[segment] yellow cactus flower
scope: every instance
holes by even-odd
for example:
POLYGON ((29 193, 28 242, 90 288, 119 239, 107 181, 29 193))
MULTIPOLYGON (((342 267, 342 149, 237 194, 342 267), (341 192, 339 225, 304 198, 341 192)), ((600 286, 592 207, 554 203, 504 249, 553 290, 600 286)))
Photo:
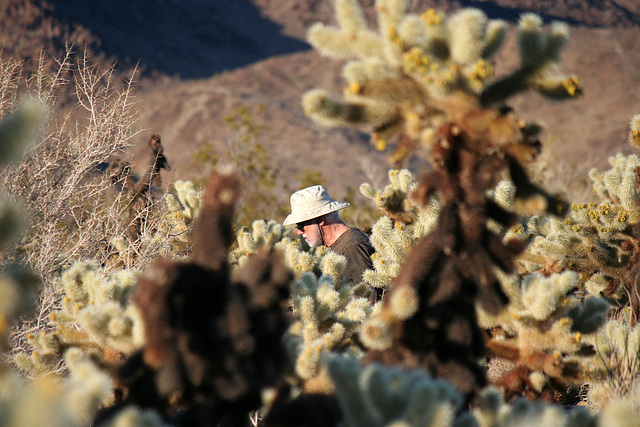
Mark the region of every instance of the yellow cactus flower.
POLYGON ((420 16, 420 17, 426 25, 437 25, 441 23, 443 19, 443 15, 434 9, 430 8, 423 12, 420 16))
POLYGON ((387 147, 387 143, 385 139, 379 138, 378 137, 375 141, 374 146, 377 151, 385 151, 387 147))
POLYGON ((562 82, 562 84, 568 94, 573 97, 578 97, 578 98, 582 96, 582 88, 579 80, 576 76, 571 76, 562 82))

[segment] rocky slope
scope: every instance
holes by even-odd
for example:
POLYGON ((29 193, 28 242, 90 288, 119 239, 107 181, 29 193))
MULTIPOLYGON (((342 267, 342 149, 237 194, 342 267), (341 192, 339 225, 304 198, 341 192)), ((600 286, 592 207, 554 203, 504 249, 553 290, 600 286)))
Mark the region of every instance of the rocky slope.
MULTIPOLYGON (((0 0, 4 16, 0 16, 0 39, 5 53, 33 57, 40 45, 55 53, 69 40, 88 49, 105 63, 117 59, 123 70, 140 61, 142 71, 137 95, 141 109, 139 154, 144 151, 144 144, 150 133, 160 133, 173 168, 171 179, 190 177, 187 166, 201 142, 209 141, 222 152, 230 135, 223 119, 236 105, 265 105, 263 123, 268 126, 260 142, 267 146, 282 179, 295 188, 295 177, 307 170, 321 170, 328 179, 331 192, 337 197, 364 181, 385 181, 386 157, 369 146, 366 135, 353 131, 320 128, 304 116, 299 97, 307 90, 319 86, 337 94, 342 91, 341 64, 318 56, 304 41, 306 30, 315 21, 333 22, 333 0, 239 0, 234 2, 206 0, 132 2, 128 1, 36 0, 0 0)), ((530 93, 512 100, 512 107, 526 119, 541 119, 546 125, 547 154, 552 188, 581 182, 590 166, 606 167, 606 158, 618 151, 632 152, 626 141, 629 118, 640 111, 640 33, 640 4, 635 0, 557 0, 549 3, 529 0, 419 0, 411 7, 418 12, 429 6, 450 11, 462 7, 479 7, 492 18, 504 18, 513 23, 524 10, 539 13, 547 23, 556 18, 571 24, 572 39, 564 54, 565 68, 580 77, 586 90, 582 100, 555 104, 530 93)), ((513 39, 499 56, 499 73, 515 66, 517 58, 513 39)), ((417 172, 426 165, 418 157, 409 165, 417 172)), ((374 0, 361 0, 372 18, 374 0)))

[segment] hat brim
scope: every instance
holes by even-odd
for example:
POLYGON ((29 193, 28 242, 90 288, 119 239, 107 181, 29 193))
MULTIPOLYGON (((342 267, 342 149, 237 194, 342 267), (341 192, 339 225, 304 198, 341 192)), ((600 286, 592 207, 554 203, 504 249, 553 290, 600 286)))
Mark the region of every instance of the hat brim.
POLYGON ((343 209, 349 206, 349 203, 345 202, 333 201, 319 208, 314 210, 296 213, 292 213, 285 218, 283 225, 288 225, 300 223, 311 219, 316 218, 329 213, 343 209))

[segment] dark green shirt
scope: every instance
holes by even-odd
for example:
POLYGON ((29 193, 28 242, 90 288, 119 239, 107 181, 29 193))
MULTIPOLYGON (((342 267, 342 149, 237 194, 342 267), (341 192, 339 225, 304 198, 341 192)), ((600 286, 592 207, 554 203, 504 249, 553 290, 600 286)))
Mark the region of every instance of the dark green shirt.
POLYGON ((373 265, 371 260, 371 256, 375 251, 370 242, 368 237, 358 228, 353 227, 338 237, 338 238, 330 247, 331 250, 347 258, 347 265, 343 276, 350 279, 356 284, 361 282, 363 272, 367 269, 373 269, 373 265))

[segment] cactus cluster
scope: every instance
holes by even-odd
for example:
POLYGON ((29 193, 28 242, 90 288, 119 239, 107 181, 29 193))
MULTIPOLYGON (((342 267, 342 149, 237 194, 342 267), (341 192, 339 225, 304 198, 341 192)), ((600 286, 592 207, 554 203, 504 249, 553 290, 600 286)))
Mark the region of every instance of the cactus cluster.
POLYGON ((361 194, 373 201, 378 209, 382 214, 391 218, 394 222, 411 223, 414 219, 412 214, 416 207, 408 196, 413 190, 417 184, 413 175, 408 169, 399 170, 395 169, 388 172, 388 176, 390 183, 384 188, 380 190, 373 188, 371 184, 367 183, 361 184, 359 188, 361 194))
MULTIPOLYGON (((371 314, 371 309, 368 286, 361 284, 354 286, 346 280, 340 280, 329 274, 317 278, 311 273, 305 273, 293 286, 292 291, 294 312, 299 320, 290 327, 287 341, 295 360, 295 373, 302 381, 302 388, 308 392, 330 392, 333 387, 321 362, 331 353, 348 353, 362 357, 363 351, 357 340, 357 334, 363 321, 371 314)), ((339 257, 337 266, 325 268, 324 271, 339 270, 345 267, 344 257, 339 257)))
POLYGON ((574 294, 579 282, 578 274, 567 271, 547 277, 537 273, 521 276, 502 277, 503 287, 510 301, 506 308, 496 315, 488 315, 481 307, 477 307, 479 325, 493 333, 487 345, 491 357, 503 358, 512 362, 511 368, 500 373, 493 383, 500 387, 508 399, 518 396, 525 396, 534 399, 543 398, 549 401, 559 401, 571 386, 579 386, 594 377, 592 366, 596 353, 590 339, 606 321, 609 305, 605 300, 595 297, 590 297, 581 302, 574 294))
POLYGON ((90 261, 77 261, 62 273, 60 281, 61 296, 60 307, 50 312, 48 326, 39 332, 28 334, 27 338, 31 348, 31 352, 15 354, 15 360, 19 367, 34 374, 41 374, 55 370, 64 352, 71 348, 86 352, 101 365, 113 367, 144 344, 143 328, 139 313, 129 300, 137 280, 137 271, 119 270, 109 274, 90 261))
POLYGON ((623 306, 630 301, 635 323, 640 312, 640 307, 637 296, 637 268, 640 251, 638 224, 640 213, 638 206, 639 195, 637 183, 640 160, 636 154, 625 156, 621 154, 610 158, 611 169, 602 173, 592 170, 589 174, 592 180, 594 192, 599 198, 597 203, 574 203, 564 219, 534 216, 525 218, 508 233, 529 242, 526 255, 522 259, 522 268, 528 271, 544 270, 550 273, 567 269, 584 275, 584 290, 594 295, 601 295, 610 299, 613 304, 623 306))
MULTIPOLYGON (((249 256, 258 252, 261 248, 272 245, 277 247, 281 247, 293 242, 289 237, 290 229, 273 220, 256 220, 248 227, 244 226, 238 229, 236 233, 236 241, 230 252, 230 261, 232 265, 241 265, 247 260, 249 256)), ((290 265, 291 268, 295 267, 290 265)))
MULTIPOLYGON (((153 235, 153 240, 166 239, 170 241, 170 244, 164 246, 160 256, 183 256, 186 258, 190 250, 189 240, 191 227, 199 212, 202 192, 195 189, 193 183, 189 181, 178 180, 172 183, 174 191, 166 195, 165 200, 166 208, 166 212, 157 228, 159 229, 153 235)), ((153 241, 156 244, 160 242, 153 241)))

